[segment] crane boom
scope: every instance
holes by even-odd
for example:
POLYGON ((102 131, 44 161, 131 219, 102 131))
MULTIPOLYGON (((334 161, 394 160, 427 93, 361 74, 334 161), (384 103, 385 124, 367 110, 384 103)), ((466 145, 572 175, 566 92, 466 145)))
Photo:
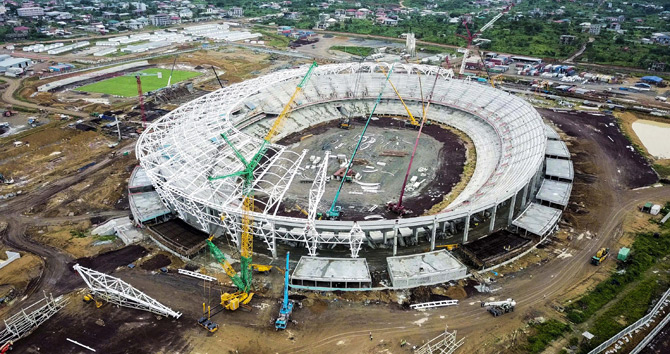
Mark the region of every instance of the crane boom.
POLYGON ((393 67, 392 65, 387 74, 379 94, 377 98, 374 106, 370 113, 363 130, 360 136, 357 144, 353 152, 346 169, 341 180, 337 191, 330 208, 327 212, 326 216, 331 219, 335 219, 339 217, 340 212, 336 206, 337 201, 341 192, 344 182, 349 171, 350 170, 357 152, 361 144, 364 135, 368 127, 372 117, 378 105, 381 100, 387 82, 389 82, 389 78, 393 71, 393 67))
POLYGON ((245 285, 243 281, 227 260, 222 252, 211 241, 212 237, 210 237, 206 242, 212 255, 221 266, 234 284, 240 291, 245 291, 245 285))
MULTIPOLYGON (((402 187, 401 188, 399 199, 397 204, 389 203, 388 206, 389 210, 393 211, 401 215, 404 214, 404 206, 402 206, 402 201, 414 158, 416 153, 420 137, 422 133, 422 130, 426 121, 428 108, 430 107, 431 102, 436 85, 439 75, 439 68, 435 75, 435 79, 428 98, 428 102, 423 110, 423 114, 421 122, 410 159, 402 187)), ((419 82, 421 82, 419 76, 419 82)))
MULTIPOLYGON (((220 262, 226 272, 236 285, 242 292, 247 293, 251 290, 252 284, 253 222, 252 212, 254 211, 254 199, 252 186, 254 182, 254 172, 268 148, 268 146, 279 131, 282 121, 286 118, 295 99, 305 86, 309 80, 314 69, 319 65, 314 61, 298 85, 290 99, 284 107, 281 113, 275 120, 271 128, 263 140, 258 150, 250 160, 245 159, 241 152, 235 147, 225 133, 221 133, 222 138, 231 148, 236 156, 244 166, 244 169, 224 176, 212 176, 208 177, 209 181, 231 177, 243 177, 241 238, 240 239, 241 257, 240 261, 241 265, 240 272, 238 276, 228 262, 220 262)), ((216 247, 210 242, 210 250, 216 247)))
POLYGON ((271 142, 274 137, 278 132, 281 124, 288 113, 294 101, 297 96, 307 83, 313 71, 318 65, 315 60, 314 61, 301 81, 297 86, 294 92, 278 117, 277 117, 268 133, 265 138, 265 142, 271 142))
MULTIPOLYGON (((414 126, 419 126, 419 123, 418 123, 408 107, 405 103, 403 99, 398 91, 395 86, 389 78, 388 82, 391 86, 395 92, 397 96, 401 102, 407 113, 411 123, 414 126)), ((380 68, 384 74, 385 74, 383 68, 380 68)))

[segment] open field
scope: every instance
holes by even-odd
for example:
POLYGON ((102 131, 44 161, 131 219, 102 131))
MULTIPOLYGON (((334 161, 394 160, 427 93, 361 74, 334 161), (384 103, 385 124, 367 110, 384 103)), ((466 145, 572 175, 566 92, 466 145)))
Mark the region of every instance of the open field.
MULTIPOLYGON (((131 76, 120 76, 77 88, 78 91, 102 93, 126 97, 137 96, 137 88, 136 79, 131 76)), ((154 68, 141 71, 141 73, 153 74, 162 73, 162 79, 155 76, 141 76, 143 92, 153 91, 162 87, 166 86, 170 75, 170 69, 162 69, 154 68)), ((177 83, 200 75, 199 73, 187 71, 175 70, 172 75, 172 79, 171 84, 177 83)))

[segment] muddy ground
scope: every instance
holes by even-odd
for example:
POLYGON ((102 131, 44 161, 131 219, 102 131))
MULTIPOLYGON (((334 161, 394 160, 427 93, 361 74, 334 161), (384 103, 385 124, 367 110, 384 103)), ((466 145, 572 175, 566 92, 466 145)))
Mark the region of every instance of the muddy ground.
MULTIPOLYGON (((412 211, 414 216, 422 214, 442 201, 442 197, 435 197, 448 195, 452 189, 463 177, 464 164, 466 160, 466 149, 463 141, 455 133, 436 124, 424 126, 422 133, 434 139, 441 144, 437 156, 439 162, 435 170, 433 178, 420 188, 420 193, 408 193, 403 200, 403 206, 412 211)), ((404 157, 395 157, 386 164, 398 164, 398 173, 392 177, 399 183, 393 183, 401 187, 414 143, 414 138, 418 132, 410 128, 403 128, 406 119, 395 119, 387 117, 383 117, 379 119, 370 121, 370 126, 375 127, 408 130, 412 132, 411 144, 403 146, 401 150, 409 154, 404 157)), ((342 202, 343 212, 342 220, 358 220, 367 215, 376 214, 390 219, 398 216, 387 211, 383 204, 371 212, 366 211, 374 204, 364 195, 359 195, 360 199, 366 202, 351 203, 358 208, 350 208, 342 202), (360 205, 365 206, 365 210, 361 211, 360 205)), ((309 134, 318 135, 338 128, 339 121, 332 121, 313 128, 293 133, 277 143, 284 145, 290 145, 300 141, 300 138, 309 134)), ((363 118, 355 118, 352 130, 360 133, 367 120, 363 118)), ((296 216, 303 215, 292 205, 285 205, 285 215, 296 216)), ((350 150, 331 151, 331 154, 344 153, 348 159, 353 151, 353 145, 350 150)), ((418 175, 417 170, 422 165, 415 160, 412 169, 412 175, 418 175)), ((381 156, 374 155, 375 160, 366 164, 381 169, 382 167, 375 165, 375 161, 381 160, 381 156)), ((397 200, 400 190, 395 192, 385 191, 391 195, 391 200, 397 200)), ((333 181, 328 185, 335 188, 339 185, 339 181, 333 181)), ((363 166, 352 166, 358 170, 363 170, 363 166)), ((333 197, 329 199, 326 192, 324 199, 330 201, 333 197)), ((342 190, 350 188, 346 183, 342 190)), ((361 158, 362 154, 357 154, 357 158, 361 158)), ((417 157, 422 153, 418 150, 417 157)), ((352 199, 352 195, 346 195, 352 199)))
MULTIPOLYGON (((621 188, 636 188, 650 185, 658 181, 658 176, 645 158, 634 150, 630 142, 621 131, 614 116, 600 113, 560 112, 544 109, 538 110, 542 116, 549 120, 569 136, 584 139, 586 144, 593 142, 605 150, 609 158, 607 162, 615 166, 620 177, 621 188)), ((575 165, 575 179, 591 179, 591 174, 580 169, 579 165, 575 165)), ((585 154, 592 154, 588 149, 575 151, 571 150, 572 155, 585 154)))

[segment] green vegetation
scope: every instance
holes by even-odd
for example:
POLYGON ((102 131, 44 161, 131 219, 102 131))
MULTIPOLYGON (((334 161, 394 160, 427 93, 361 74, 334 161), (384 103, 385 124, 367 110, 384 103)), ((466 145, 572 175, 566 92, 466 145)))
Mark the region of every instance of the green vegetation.
POLYGON ((375 52, 375 48, 360 46, 332 46, 328 49, 333 50, 335 50, 344 52, 350 54, 359 56, 366 57, 375 52))
POLYGON ((585 353, 622 330, 645 315, 653 299, 659 294, 660 286, 655 276, 650 276, 639 283, 617 302, 601 315, 596 318, 589 330, 595 337, 590 343, 585 341, 581 346, 581 351, 585 353))
POLYGON ((112 241, 116 239, 118 237, 115 235, 106 235, 104 236, 98 236, 97 235, 96 240, 101 241, 112 241))
POLYGON ((638 233, 631 248, 633 256, 629 262, 621 267, 626 272, 619 272, 612 275, 606 280, 598 284, 595 289, 585 295, 566 309, 568 319, 574 323, 581 323, 585 321, 589 318, 597 311, 611 301, 625 289, 627 285, 639 280, 643 277, 643 273, 653 266, 657 259, 661 259, 670 253, 670 232, 665 232, 662 236, 657 238, 651 233, 638 233))
POLYGON ((263 35, 266 45, 277 48, 287 48, 290 42, 290 38, 280 34, 273 33, 269 31, 259 30, 259 32, 263 35))
POLYGON ((86 236, 85 232, 78 230, 70 230, 70 233, 73 238, 85 238, 86 236))
POLYGON ((551 319, 543 323, 533 325, 533 328, 536 333, 528 337, 528 343, 524 349, 530 353, 539 353, 543 352, 549 343, 563 336, 565 332, 569 331, 571 329, 570 325, 564 323, 554 319, 551 319))
POLYGON ((665 62, 670 55, 670 47, 666 46, 651 44, 641 44, 636 42, 643 36, 643 33, 635 34, 634 32, 623 35, 603 31, 596 39, 593 43, 587 44, 586 50, 579 59, 581 61, 608 65, 627 66, 637 67, 646 69, 654 62, 665 62))
MULTIPOLYGON (((108 94, 125 97, 132 97, 137 95, 137 85, 135 77, 129 76, 121 76, 86 85, 77 89, 78 91, 93 92, 108 94)), ((155 68, 141 71, 143 73, 148 73, 153 74, 161 72, 163 77, 159 79, 157 76, 142 76, 141 79, 143 92, 153 91, 166 86, 170 75, 170 69, 159 69, 155 68)), ((171 84, 177 83, 200 75, 199 73, 195 72, 175 70, 172 76, 171 84)))
POLYGON ((670 166, 667 166, 659 164, 654 164, 653 166, 654 170, 658 173, 661 178, 668 178, 669 175, 670 177, 670 166))

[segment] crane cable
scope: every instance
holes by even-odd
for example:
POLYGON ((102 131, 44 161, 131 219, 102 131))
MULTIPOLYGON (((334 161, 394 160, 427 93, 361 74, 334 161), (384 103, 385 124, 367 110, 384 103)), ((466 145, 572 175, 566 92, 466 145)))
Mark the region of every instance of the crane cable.
POLYGON ((391 65, 390 69, 387 74, 381 89, 374 106, 367 119, 366 123, 357 143, 356 147, 353 152, 350 160, 340 182, 338 189, 332 203, 330 210, 331 213, 334 209, 338 199, 345 180, 350 169, 353 163, 353 161, 360 146, 363 138, 368 127, 372 117, 378 105, 381 100, 386 84, 389 80, 390 76, 393 71, 394 65, 391 65))

